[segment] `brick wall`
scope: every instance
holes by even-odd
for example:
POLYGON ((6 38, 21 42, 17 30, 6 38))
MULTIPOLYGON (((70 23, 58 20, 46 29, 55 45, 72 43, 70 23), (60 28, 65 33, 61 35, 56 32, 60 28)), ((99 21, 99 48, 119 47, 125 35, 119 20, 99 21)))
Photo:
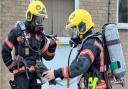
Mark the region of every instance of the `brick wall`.
MULTIPOLYGON (((1 23, 0 28, 0 39, 2 39, 2 42, 6 37, 7 35, 10 30, 15 24, 15 23, 17 20, 21 20, 25 19, 25 13, 27 4, 28 6, 29 0, 0 0, 0 12, 1 10, 0 15, 0 22, 1 20, 0 25, 1 23)), ((1 88, 0 89, 10 89, 9 86, 8 81, 12 76, 8 71, 4 64, 2 62, 0 65, 1 67, 2 65, 2 70, 0 66, 0 82, 1 82, 2 80, 2 84, 0 83, 1 85, 0 86, 1 88)), ((1 62, 1 59, 0 61, 1 62)))
MULTIPOLYGON (((81 1, 80 4, 80 8, 85 9, 91 13, 89 14, 91 14, 95 25, 95 29, 98 30, 100 30, 102 28, 103 24, 107 23, 108 21, 108 0, 79 0, 81 1)), ((110 22, 115 22, 116 20, 116 0, 109 0, 111 1, 110 8, 110 22)))
MULTIPOLYGON (((28 1, 30 0, 0 0, 0 40, 4 40, 10 30, 10 28, 12 28, 17 20, 21 20, 25 19, 25 14, 27 4, 28 6, 28 1)), ((107 23, 108 19, 108 0, 80 0, 80 8, 82 8, 88 10, 91 14, 93 18, 93 20, 95 24, 95 29, 100 31, 103 25, 103 24, 107 23)), ((9 79, 12 75, 10 74, 9 73, 3 63, 2 64, 0 59, 0 89, 9 89, 8 81, 9 79)), ((128 30, 118 30, 120 31, 121 41, 123 46, 123 50, 125 54, 125 58, 128 59, 128 42, 127 44, 128 38, 128 30)), ((109 0, 111 1, 110 12, 110 22, 116 22, 116 0, 109 0)), ((126 59, 126 63, 128 66, 128 62, 126 59)), ((123 89, 128 89, 128 87, 124 86, 126 87, 123 89)), ((122 89, 120 87, 116 89, 122 89)), ((128 79, 128 76, 125 77, 128 79)), ((1 51, 1 46, 0 48, 1 51)), ((0 57, 1 59, 1 55, 0 57)), ((115 89, 117 88, 113 88, 115 89)), ((1 45, 1 42, 0 44, 1 45)))

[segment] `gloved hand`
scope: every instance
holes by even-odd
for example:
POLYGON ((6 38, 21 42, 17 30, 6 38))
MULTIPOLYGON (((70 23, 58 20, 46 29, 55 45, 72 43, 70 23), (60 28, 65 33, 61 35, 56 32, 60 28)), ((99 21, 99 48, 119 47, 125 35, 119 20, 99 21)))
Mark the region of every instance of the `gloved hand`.
POLYGON ((49 81, 54 80, 55 79, 54 70, 52 69, 53 70, 45 71, 43 74, 43 76, 49 81))
POLYGON ((36 71, 37 73, 41 74, 46 71, 48 71, 48 69, 44 64, 43 62, 37 61, 36 62, 36 67, 35 65, 36 71))
MULTIPOLYGON (((36 67, 37 76, 41 79, 43 73, 49 70, 48 69, 43 63, 44 62, 37 61, 36 64, 35 68, 36 67)), ((55 86, 56 82, 53 78, 53 80, 49 80, 49 84, 52 84, 50 85, 54 84, 55 86)), ((45 76, 44 74, 43 76, 45 76)))
POLYGON ((57 39, 54 37, 53 36, 50 40, 50 44, 49 45, 53 47, 56 47, 57 43, 56 42, 57 39))

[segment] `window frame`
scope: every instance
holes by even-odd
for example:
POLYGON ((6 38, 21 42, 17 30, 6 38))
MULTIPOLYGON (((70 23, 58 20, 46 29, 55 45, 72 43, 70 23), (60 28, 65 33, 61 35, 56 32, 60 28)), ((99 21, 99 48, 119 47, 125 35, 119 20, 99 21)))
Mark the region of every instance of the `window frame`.
POLYGON ((117 0, 117 11, 116 22, 119 30, 120 29, 128 29, 128 23, 119 23, 118 19, 119 13, 119 0, 117 0))

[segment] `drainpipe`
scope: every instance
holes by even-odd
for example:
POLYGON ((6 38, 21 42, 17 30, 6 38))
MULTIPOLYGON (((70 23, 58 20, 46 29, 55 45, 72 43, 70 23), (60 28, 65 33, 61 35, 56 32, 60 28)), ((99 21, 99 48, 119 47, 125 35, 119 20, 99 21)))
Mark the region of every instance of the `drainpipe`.
POLYGON ((110 1, 111 0, 108 0, 108 23, 110 23, 110 3, 111 5, 110 1))

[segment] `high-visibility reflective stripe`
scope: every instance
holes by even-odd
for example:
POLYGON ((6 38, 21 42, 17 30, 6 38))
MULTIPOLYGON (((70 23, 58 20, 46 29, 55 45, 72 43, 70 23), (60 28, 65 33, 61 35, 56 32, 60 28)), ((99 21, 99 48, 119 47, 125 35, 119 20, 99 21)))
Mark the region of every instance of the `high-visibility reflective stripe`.
POLYGON ((12 42, 8 40, 10 39, 6 38, 5 41, 6 45, 10 48, 13 49, 14 46, 12 42))
POLYGON ((16 69, 13 70, 13 73, 14 75, 22 71, 25 71, 25 67, 23 65, 23 67, 16 69))
POLYGON ((19 71, 25 70, 25 69, 24 65, 23 67, 19 68, 19 71))
POLYGON ((101 84, 103 85, 98 85, 96 89, 106 89, 106 84, 101 84))
POLYGON ((97 88, 95 89, 106 89, 107 85, 106 87, 106 83, 105 80, 101 80, 101 83, 97 85, 97 88))
POLYGON ((64 77, 65 78, 69 78, 68 66, 63 68, 62 69, 62 74, 64 77))
POLYGON ((80 55, 84 56, 82 55, 88 55, 89 56, 91 61, 93 62, 94 60, 94 56, 93 52, 89 49, 85 49, 81 51, 80 54, 80 55))
POLYGON ((47 48, 48 49, 50 41, 48 40, 46 44, 44 46, 42 50, 42 53, 46 52, 47 48))
POLYGON ((48 56, 54 56, 56 54, 54 53, 56 52, 52 53, 47 50, 46 53, 48 56))
POLYGON ((100 72, 104 72, 104 50, 101 44, 96 41, 95 40, 95 45, 99 48, 101 52, 100 53, 100 72))
POLYGON ((13 62, 8 66, 6 67, 9 69, 11 69, 13 66, 13 62))
POLYGON ((13 73, 14 75, 18 73, 20 71, 18 70, 13 70, 13 73))
MULTIPOLYGON (((25 67, 23 65, 21 68, 15 69, 13 71, 14 76, 15 75, 22 71, 25 71, 25 67)), ((35 66, 31 66, 28 68, 29 72, 34 72, 35 70, 35 66)))

